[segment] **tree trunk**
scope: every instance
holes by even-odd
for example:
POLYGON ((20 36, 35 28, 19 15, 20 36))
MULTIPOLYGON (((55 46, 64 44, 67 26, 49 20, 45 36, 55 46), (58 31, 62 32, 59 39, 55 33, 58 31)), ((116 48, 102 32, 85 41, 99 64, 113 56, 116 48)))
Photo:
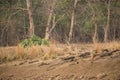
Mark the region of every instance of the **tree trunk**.
POLYGON ((30 38, 33 34, 34 36, 34 24, 32 14, 30 2, 30 0, 26 0, 27 8, 29 17, 29 21, 30 27, 29 34, 30 38))
POLYGON ((53 0, 53 3, 51 8, 49 12, 49 15, 46 28, 45 33, 45 39, 47 39, 48 40, 50 35, 49 31, 50 27, 50 25, 52 18, 54 7, 56 3, 56 0, 53 0))
POLYGON ((73 31, 74 21, 75 16, 75 12, 73 10, 71 20, 71 24, 69 34, 69 43, 71 40, 73 31))
POLYGON ((95 30, 93 38, 93 43, 97 43, 98 41, 98 30, 97 32, 98 28, 96 23, 94 23, 95 29, 95 30))
POLYGON ((71 17, 71 24, 69 34, 69 38, 68 36, 69 43, 71 41, 72 37, 73 30, 75 19, 75 12, 77 1, 78 0, 74 0, 74 5, 71 17))
POLYGON ((92 17, 92 21, 94 25, 94 32, 93 39, 93 43, 97 43, 99 41, 98 38, 98 27, 95 19, 96 17, 96 13, 94 8, 92 7, 91 2, 88 1, 88 4, 92 10, 92 15, 93 13, 92 17))
POLYGON ((107 5, 107 22, 106 26, 104 30, 104 42, 107 42, 108 40, 108 34, 110 23, 110 0, 108 0, 107 5))
POLYGON ((48 40, 50 35, 49 32, 50 24, 52 17, 52 11, 54 10, 51 10, 49 15, 47 24, 45 34, 45 39, 48 40))

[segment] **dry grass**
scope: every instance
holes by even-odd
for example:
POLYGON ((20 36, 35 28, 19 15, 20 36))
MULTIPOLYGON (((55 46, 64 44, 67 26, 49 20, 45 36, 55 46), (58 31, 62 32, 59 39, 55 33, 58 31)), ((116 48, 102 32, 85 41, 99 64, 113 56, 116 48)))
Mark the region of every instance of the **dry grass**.
POLYGON ((39 46, 34 46, 26 48, 25 48, 20 45, 19 45, 15 47, 1 47, 0 50, 0 62, 11 61, 17 59, 21 60, 22 59, 32 59, 36 58, 43 59, 52 59, 50 58, 54 59, 58 57, 57 56, 63 55, 62 49, 57 47, 56 45, 44 46, 45 45, 39 46))
POLYGON ((17 58, 15 54, 15 47, 0 47, 0 62, 2 62, 14 60, 17 58))
POLYGON ((103 49, 107 49, 111 51, 113 50, 120 49, 120 42, 116 41, 111 41, 113 42, 101 43, 94 43, 93 47, 94 45, 94 50, 97 50, 98 53, 101 53, 103 49))
POLYGON ((16 60, 27 59, 32 59, 37 58, 46 60, 47 59, 54 59, 58 57, 59 56, 63 55, 67 55, 76 54, 82 52, 86 52, 86 50, 90 51, 91 50, 95 50, 99 53, 101 53, 103 49, 113 50, 118 49, 120 49, 120 42, 115 41, 113 42, 103 43, 87 44, 75 44, 71 46, 68 46, 64 44, 54 45, 56 44, 48 46, 41 45, 43 46, 34 46, 26 48, 24 48, 20 45, 19 45, 15 47, 0 47, 0 63, 3 62, 15 60, 18 59, 16 60))
POLYGON ((39 58, 45 59, 54 58, 58 55, 61 55, 63 53, 61 52, 62 50, 58 48, 54 45, 47 46, 43 45, 39 46, 34 46, 26 48, 21 47, 23 46, 18 45, 16 48, 16 53, 19 57, 20 56, 23 58, 24 58, 24 56, 23 57, 21 56, 24 55, 25 55, 25 57, 25 59, 27 55, 27 58, 31 58, 30 59, 38 57, 39 58))

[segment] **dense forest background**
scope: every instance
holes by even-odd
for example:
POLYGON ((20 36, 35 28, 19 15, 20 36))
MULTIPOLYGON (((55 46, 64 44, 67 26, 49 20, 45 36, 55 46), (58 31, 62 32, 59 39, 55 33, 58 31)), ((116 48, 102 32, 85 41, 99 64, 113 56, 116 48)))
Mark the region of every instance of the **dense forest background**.
POLYGON ((70 42, 74 43, 81 42, 103 42, 115 40, 120 40, 120 0, 0 0, 0 46, 12 46, 33 35, 36 35, 42 38, 48 39, 52 41, 55 41, 63 43, 70 42))

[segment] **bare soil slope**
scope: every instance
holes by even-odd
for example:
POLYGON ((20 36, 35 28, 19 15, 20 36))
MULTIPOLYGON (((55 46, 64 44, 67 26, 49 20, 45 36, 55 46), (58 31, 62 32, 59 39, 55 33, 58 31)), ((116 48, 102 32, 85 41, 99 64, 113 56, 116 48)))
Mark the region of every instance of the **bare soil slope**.
POLYGON ((56 59, 46 61, 42 61, 38 59, 33 60, 21 61, 15 61, 2 64, 0 64, 0 80, 120 80, 120 50, 119 52, 111 54, 112 55, 108 55, 96 56, 97 57, 93 60, 86 60, 88 59, 82 56, 86 56, 88 54, 83 55, 83 54, 78 56, 74 55, 70 55, 66 57, 63 56, 56 59))

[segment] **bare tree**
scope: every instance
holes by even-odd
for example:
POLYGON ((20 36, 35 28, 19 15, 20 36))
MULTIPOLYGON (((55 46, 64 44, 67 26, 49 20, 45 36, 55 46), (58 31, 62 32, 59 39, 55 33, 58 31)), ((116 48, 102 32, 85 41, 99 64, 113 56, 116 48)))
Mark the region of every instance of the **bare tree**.
POLYGON ((96 18, 96 14, 95 10, 91 4, 90 0, 89 2, 88 0, 88 4, 92 11, 92 15, 93 13, 92 17, 92 21, 94 25, 94 32, 93 39, 93 43, 97 43, 98 41, 98 28, 95 18, 96 18))
POLYGON ((93 41, 93 43, 97 43, 98 41, 98 27, 96 23, 94 23, 94 28, 95 26, 94 30, 93 41))
POLYGON ((50 34, 49 33, 50 24, 52 19, 54 9, 56 2, 56 0, 53 0, 52 6, 51 7, 49 13, 47 24, 45 32, 45 39, 49 39, 50 34))
POLYGON ((107 0, 107 23, 105 28, 104 29, 104 42, 107 42, 108 40, 108 34, 110 23, 110 7, 111 3, 110 5, 111 0, 107 0))
POLYGON ((47 24, 45 32, 45 39, 47 39, 47 41, 50 37, 51 32, 52 32, 59 20, 61 20, 64 15, 63 14, 60 18, 56 19, 56 14, 54 13, 56 2, 57 4, 57 0, 53 0, 49 13, 47 24))
POLYGON ((26 0, 27 7, 29 18, 30 29, 29 32, 30 38, 33 34, 34 36, 34 25, 32 13, 31 9, 30 0, 26 0))
POLYGON ((71 23, 70 27, 69 36, 68 38, 69 42, 71 41, 73 30, 75 19, 75 13, 76 5, 78 0, 74 0, 74 6, 72 12, 71 19, 71 23))

